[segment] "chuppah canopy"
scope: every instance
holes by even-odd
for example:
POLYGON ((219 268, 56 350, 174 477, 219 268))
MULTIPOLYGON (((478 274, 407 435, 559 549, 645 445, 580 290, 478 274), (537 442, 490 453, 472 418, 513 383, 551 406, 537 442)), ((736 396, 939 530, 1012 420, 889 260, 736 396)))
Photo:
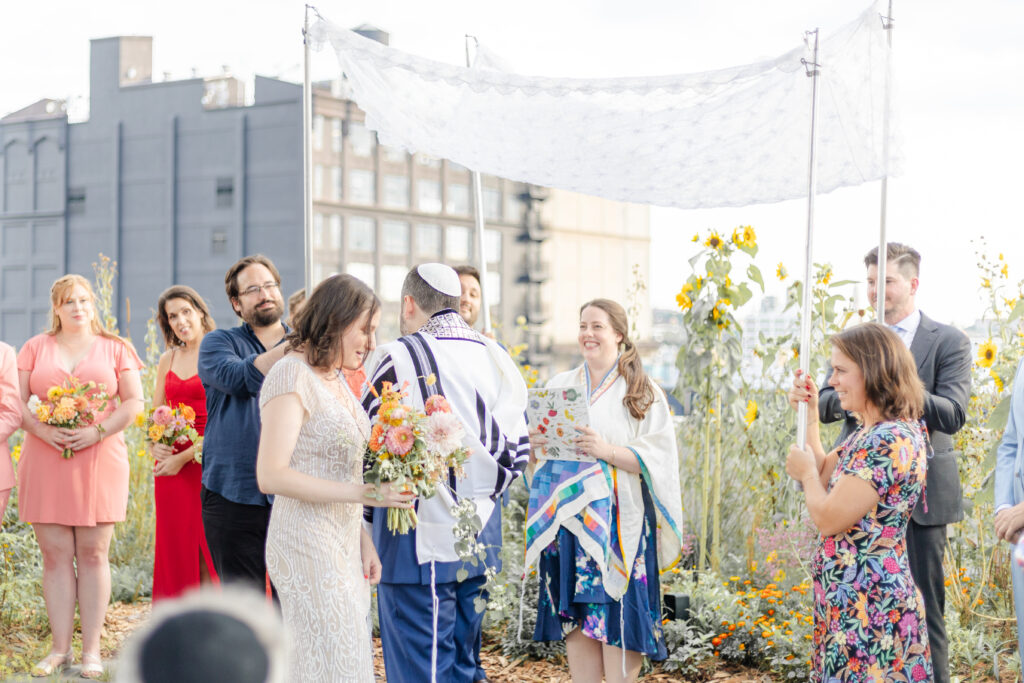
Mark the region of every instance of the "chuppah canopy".
MULTIPOLYGON (((469 68, 441 63, 401 52, 321 19, 310 28, 312 46, 333 45, 355 102, 366 112, 366 125, 377 132, 382 144, 453 161, 486 174, 623 201, 690 209, 749 205, 806 197, 810 87, 804 60, 811 61, 811 51, 803 45, 771 60, 708 72, 656 77, 588 79, 525 76, 493 68, 469 68)), ((821 38, 819 53, 821 94, 817 115, 817 186, 820 193, 893 175, 899 150, 893 138, 885 145, 887 107, 886 82, 890 66, 885 30, 874 5, 854 21, 821 38)))

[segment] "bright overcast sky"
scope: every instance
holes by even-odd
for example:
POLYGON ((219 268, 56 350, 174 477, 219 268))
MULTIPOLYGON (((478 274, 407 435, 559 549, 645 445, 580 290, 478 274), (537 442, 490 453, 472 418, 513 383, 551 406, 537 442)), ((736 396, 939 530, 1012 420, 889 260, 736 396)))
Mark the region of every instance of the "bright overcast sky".
MULTIPOLYGON (((992 253, 1006 253, 1014 280, 1024 277, 1024 242, 1019 197, 1024 187, 1024 3, 1019 0, 894 0, 897 98, 906 162, 903 176, 890 181, 889 238, 913 244, 924 255, 918 304, 936 319, 968 323, 982 313, 973 240, 984 235, 992 253)), ((799 44, 804 30, 820 26, 824 33, 857 17, 867 4, 862 0, 656 0, 515 0, 508 2, 449 0, 325 0, 316 5, 325 17, 344 27, 369 22, 390 32, 393 47, 443 61, 464 63, 464 33, 474 34, 520 73, 557 76, 636 76, 701 71, 772 58, 799 44)), ((43 97, 64 98, 87 95, 89 39, 117 35, 154 36, 154 76, 180 78, 219 73, 223 64, 247 80, 255 73, 301 79, 303 2, 295 0, 179 0, 173 3, 148 0, 51 0, 45 3, 6 2, 0 17, 0 114, 12 111, 43 97)), ((782 260, 792 274, 802 270, 806 201, 791 202, 734 209, 682 211, 656 208, 652 213, 652 304, 670 308, 693 247, 689 240, 694 232, 753 224, 763 249, 757 261, 766 273, 782 260)), ((861 278, 863 253, 878 242, 879 185, 874 183, 817 198, 815 258, 833 263, 840 278, 861 278)), ((332 53, 320 53, 313 60, 318 79, 337 75, 332 53)))

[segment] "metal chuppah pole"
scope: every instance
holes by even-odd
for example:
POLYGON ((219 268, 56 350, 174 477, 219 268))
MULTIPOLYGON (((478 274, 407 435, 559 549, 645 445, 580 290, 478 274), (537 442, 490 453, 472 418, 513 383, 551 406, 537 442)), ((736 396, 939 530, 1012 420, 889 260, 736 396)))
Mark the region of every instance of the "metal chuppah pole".
POLYGON ((304 285, 307 298, 312 291, 313 249, 312 220, 313 191, 312 184, 312 138, 311 134, 312 116, 312 99, 310 69, 310 49, 309 22, 311 6, 306 4, 303 33, 304 53, 304 74, 302 108, 303 122, 303 164, 304 214, 304 285))
MULTIPOLYGON (((484 227, 485 227, 482 203, 483 199, 481 174, 476 170, 471 170, 474 193, 474 216, 475 220, 478 269, 480 276, 482 326, 484 332, 491 332, 491 321, 488 300, 488 289, 486 285, 487 275, 487 265, 484 238, 484 227)), ((476 38, 466 34, 465 41, 466 68, 472 68, 469 45, 471 39, 476 43, 476 38)))
POLYGON ((882 18, 883 26, 886 31, 888 52, 886 63, 883 121, 883 161, 885 172, 881 181, 880 208, 880 223, 876 278, 876 300, 875 305, 877 322, 884 324, 884 309, 887 267, 887 207, 890 134, 891 73, 892 65, 891 60, 893 27, 894 21, 892 15, 892 0, 888 4, 888 15, 882 18))
MULTIPOLYGON (((801 319, 800 360, 799 365, 802 376, 807 377, 810 363, 811 304, 813 257, 814 208, 817 180, 816 175, 816 158, 817 136, 816 119, 820 65, 818 61, 819 29, 806 33, 807 39, 813 34, 813 57, 810 63, 802 59, 808 74, 812 79, 810 130, 806 246, 802 310, 801 319)), ((808 403, 800 403, 798 407, 797 430, 797 444, 800 449, 806 448, 808 403)))

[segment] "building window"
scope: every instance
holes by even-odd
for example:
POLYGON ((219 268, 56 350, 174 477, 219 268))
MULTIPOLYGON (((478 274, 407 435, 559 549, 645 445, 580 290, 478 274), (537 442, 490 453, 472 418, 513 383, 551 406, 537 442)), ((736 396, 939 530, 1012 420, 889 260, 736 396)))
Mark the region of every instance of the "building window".
POLYGON ((322 143, 324 124, 324 116, 320 115, 314 115, 311 133, 312 139, 312 146, 314 150, 322 150, 322 143))
POLYGON ((67 193, 67 212, 70 214, 81 214, 85 212, 86 198, 86 191, 84 187, 78 187, 74 188, 68 188, 67 193))
POLYGON ((376 228, 374 219, 362 216, 350 216, 347 221, 348 239, 347 243, 349 249, 353 251, 370 252, 375 251, 375 236, 376 228))
POLYGON ((448 185, 448 192, 446 206, 446 211, 448 214, 461 215, 468 215, 470 211, 469 196, 469 187, 465 184, 453 183, 448 185))
POLYGON ((488 271, 485 277, 488 306, 498 305, 501 301, 501 282, 500 273, 493 271, 488 271))
POLYGON ((416 163, 421 166, 429 168, 440 168, 441 164, 440 160, 434 157, 419 153, 415 155, 416 163))
POLYGON ((312 266, 312 283, 314 287, 321 282, 331 276, 337 274, 329 263, 315 262, 312 266))
POLYGON ((395 147, 382 146, 383 154, 386 161, 393 163, 405 163, 408 158, 404 149, 394 148, 395 147))
POLYGON ((381 282, 379 291, 381 299, 386 302, 396 302, 401 301, 401 296, 402 286, 408 271, 407 266, 397 265, 383 265, 381 268, 381 282))
POLYGON ((348 128, 349 145, 351 150, 354 155, 364 157, 372 156, 376 143, 375 133, 366 128, 364 124, 360 122, 350 121, 348 128))
POLYGON ((211 234, 211 254, 216 255, 224 255, 227 251, 227 236, 225 230, 214 230, 211 234))
POLYGON ((518 224, 522 219, 525 206, 515 193, 510 193, 505 196, 505 219, 506 221, 518 224))
POLYGON ((333 214, 329 216, 329 228, 326 237, 329 247, 335 249, 340 248, 342 244, 342 217, 338 214, 333 214))
POLYGON ((332 175, 334 188, 334 197, 339 201, 343 199, 345 195, 344 190, 344 176, 342 166, 334 166, 332 175))
POLYGON ((468 172, 469 169, 455 162, 449 160, 448 167, 450 171, 459 173, 464 172, 468 172))
POLYGON ((349 262, 346 267, 346 272, 362 281, 372 289, 375 289, 375 267, 372 263, 356 262, 349 262))
POLYGON ((471 232, 469 228, 464 226, 448 226, 446 229, 445 248, 445 259, 451 263, 465 263, 470 260, 471 248, 471 232))
POLYGON ((410 240, 409 223, 402 221, 387 220, 382 222, 381 229, 381 240, 383 254, 406 256, 410 253, 410 240))
POLYGON ((372 171, 353 169, 349 171, 348 200, 353 203, 360 204, 373 204, 375 201, 375 173, 372 171))
POLYGON ((419 211, 430 213, 440 213, 442 208, 441 189, 441 184, 439 180, 417 179, 416 185, 417 189, 417 207, 419 211))
POLYGON ((484 231, 484 255, 487 263, 497 263, 501 261, 502 249, 502 235, 501 231, 488 229, 484 231))
POLYGON ((218 177, 216 180, 216 207, 223 208, 231 207, 233 203, 234 182, 232 177, 218 177))
POLYGON ((325 243, 324 226, 324 215, 317 213, 313 217, 313 248, 323 248, 329 246, 325 243))
POLYGON ((491 188, 483 188, 483 201, 484 217, 487 219, 500 220, 502 217, 502 194, 500 190, 491 188))
POLYGON ((330 118, 331 144, 331 151, 339 154, 342 150, 342 120, 339 118, 330 118))
POLYGON ((313 179, 313 197, 319 199, 324 197, 324 167, 318 164, 314 166, 313 179))
POLYGON ((382 204, 389 207, 404 208, 409 208, 409 180, 407 176, 391 175, 384 175, 382 185, 382 204))
POLYGON ((436 224, 416 224, 416 255, 419 257, 425 257, 433 259, 439 259, 441 255, 441 226, 436 224))

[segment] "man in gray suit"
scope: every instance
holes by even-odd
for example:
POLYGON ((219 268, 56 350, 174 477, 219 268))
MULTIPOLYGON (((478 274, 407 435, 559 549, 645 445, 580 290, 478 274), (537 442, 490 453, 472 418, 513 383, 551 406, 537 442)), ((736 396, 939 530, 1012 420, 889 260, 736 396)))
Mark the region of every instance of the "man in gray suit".
MULTIPOLYGON (((963 519, 961 486, 956 453, 951 436, 965 424, 971 377, 971 347, 966 335, 953 327, 935 322, 918 310, 915 304, 920 262, 920 254, 908 246, 894 242, 888 243, 885 285, 884 320, 907 345, 914 356, 925 391, 924 417, 934 453, 928 460, 926 493, 917 504, 907 528, 908 557, 912 574, 924 600, 935 683, 949 683, 948 644, 944 621, 945 591, 942 561, 947 538, 946 525, 963 519)), ((827 383, 820 391, 819 418, 826 423, 844 420, 839 441, 844 440, 858 426, 855 417, 841 408, 839 398, 827 383)), ((878 273, 878 247, 865 256, 869 297, 875 301, 878 273)))

